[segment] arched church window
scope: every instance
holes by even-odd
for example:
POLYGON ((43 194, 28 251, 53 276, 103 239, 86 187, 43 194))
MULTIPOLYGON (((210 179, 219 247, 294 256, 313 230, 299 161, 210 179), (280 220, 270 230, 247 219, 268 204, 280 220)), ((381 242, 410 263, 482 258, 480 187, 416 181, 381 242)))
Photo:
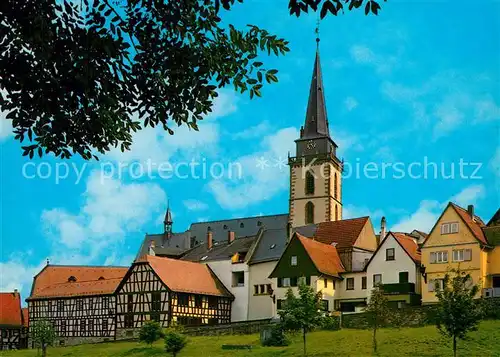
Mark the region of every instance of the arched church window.
POLYGON ((305 208, 305 223, 308 224, 313 224, 314 222, 314 204, 310 201, 306 203, 305 208))
POLYGON ((339 218, 338 205, 335 205, 335 220, 339 220, 339 218))
POLYGON ((314 176, 309 170, 306 174, 305 191, 306 194, 314 194, 315 188, 315 183, 314 176))
POLYGON ((337 199, 338 199, 338 180, 337 173, 335 173, 334 178, 334 198, 337 199))

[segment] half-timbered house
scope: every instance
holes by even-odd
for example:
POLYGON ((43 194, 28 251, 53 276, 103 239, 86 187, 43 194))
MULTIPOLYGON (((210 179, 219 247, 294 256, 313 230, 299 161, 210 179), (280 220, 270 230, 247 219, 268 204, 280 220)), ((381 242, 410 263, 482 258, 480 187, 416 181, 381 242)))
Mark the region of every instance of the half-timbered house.
POLYGON ((27 300, 28 304, 30 320, 30 329, 37 321, 44 320, 52 323, 57 336, 57 344, 62 345, 73 345, 83 343, 90 343, 113 340, 115 336, 116 309, 114 291, 128 270, 124 267, 86 266, 68 266, 46 265, 39 274, 35 276, 30 296, 27 300))
POLYGON ((5 350, 25 348, 26 346, 26 334, 25 323, 21 308, 21 298, 16 289, 14 292, 10 292, 0 293, 0 350, 5 350))
POLYGON ((163 328, 176 323, 183 325, 204 325, 229 323, 231 316, 231 304, 234 297, 207 265, 195 262, 183 261, 169 258, 146 255, 135 261, 116 290, 117 306, 117 322, 116 339, 122 339, 136 337, 140 328, 147 321, 153 320, 159 322, 163 328))

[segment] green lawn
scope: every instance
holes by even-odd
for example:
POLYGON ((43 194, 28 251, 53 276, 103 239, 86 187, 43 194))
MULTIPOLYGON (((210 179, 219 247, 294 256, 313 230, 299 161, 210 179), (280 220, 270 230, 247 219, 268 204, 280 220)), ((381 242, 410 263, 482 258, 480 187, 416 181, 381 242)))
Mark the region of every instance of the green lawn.
MULTIPOLYGON (((177 357, 246 356, 300 356, 302 352, 301 336, 295 336, 291 345, 283 348, 267 347, 259 346, 258 335, 245 335, 247 336, 191 337, 188 345, 177 357), (222 344, 251 344, 255 347, 250 351, 221 350, 222 344)), ((443 339, 434 326, 420 328, 384 329, 379 332, 379 356, 389 356, 393 357, 408 356, 452 356, 451 346, 448 341, 443 339)), ((308 334, 308 356, 371 356, 371 334, 369 330, 345 330, 333 332, 324 331, 308 334)), ((103 357, 113 356, 120 357, 142 357, 167 356, 163 349, 163 343, 159 342, 151 348, 132 342, 118 342, 112 343, 56 348, 49 349, 47 357, 78 357, 82 356, 103 357)), ((480 326, 479 331, 470 334, 470 340, 459 343, 459 356, 476 357, 500 356, 500 321, 485 321, 480 326)), ((25 350, 0 353, 4 357, 37 357, 37 350, 25 350)))

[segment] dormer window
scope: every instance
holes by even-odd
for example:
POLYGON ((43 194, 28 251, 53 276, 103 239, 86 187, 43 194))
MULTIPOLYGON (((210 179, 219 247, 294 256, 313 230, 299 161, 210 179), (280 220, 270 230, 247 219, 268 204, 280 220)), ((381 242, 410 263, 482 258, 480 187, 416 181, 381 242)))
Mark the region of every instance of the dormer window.
POLYGON ((227 227, 229 226, 225 225, 224 224, 223 229, 227 230, 229 228, 227 227))
POLYGON ((276 246, 276 244, 271 244, 270 247, 270 249, 274 249, 276 246))
POLYGON ((244 228, 244 224, 242 223, 240 223, 240 228, 244 228))
POLYGON ((71 282, 76 282, 77 281, 76 278, 77 277, 71 276, 68 278, 68 282, 73 283, 71 282))
POLYGON ((261 221, 257 221, 257 226, 262 226, 262 222, 261 221))
POLYGON ((97 279, 99 280, 103 280, 106 279, 102 276, 101 276, 97 279))

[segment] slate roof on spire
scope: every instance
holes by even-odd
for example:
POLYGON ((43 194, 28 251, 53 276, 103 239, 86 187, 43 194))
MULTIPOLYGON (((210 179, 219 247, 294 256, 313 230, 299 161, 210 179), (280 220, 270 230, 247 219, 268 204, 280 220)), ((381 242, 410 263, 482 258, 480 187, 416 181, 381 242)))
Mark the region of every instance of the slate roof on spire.
POLYGON ((303 138, 330 137, 324 92, 320 60, 319 50, 317 50, 314 65, 310 89, 309 97, 303 134, 303 138))
POLYGON ((164 222, 164 223, 169 224, 167 223, 171 223, 173 222, 172 220, 170 208, 168 207, 165 215, 164 222))

